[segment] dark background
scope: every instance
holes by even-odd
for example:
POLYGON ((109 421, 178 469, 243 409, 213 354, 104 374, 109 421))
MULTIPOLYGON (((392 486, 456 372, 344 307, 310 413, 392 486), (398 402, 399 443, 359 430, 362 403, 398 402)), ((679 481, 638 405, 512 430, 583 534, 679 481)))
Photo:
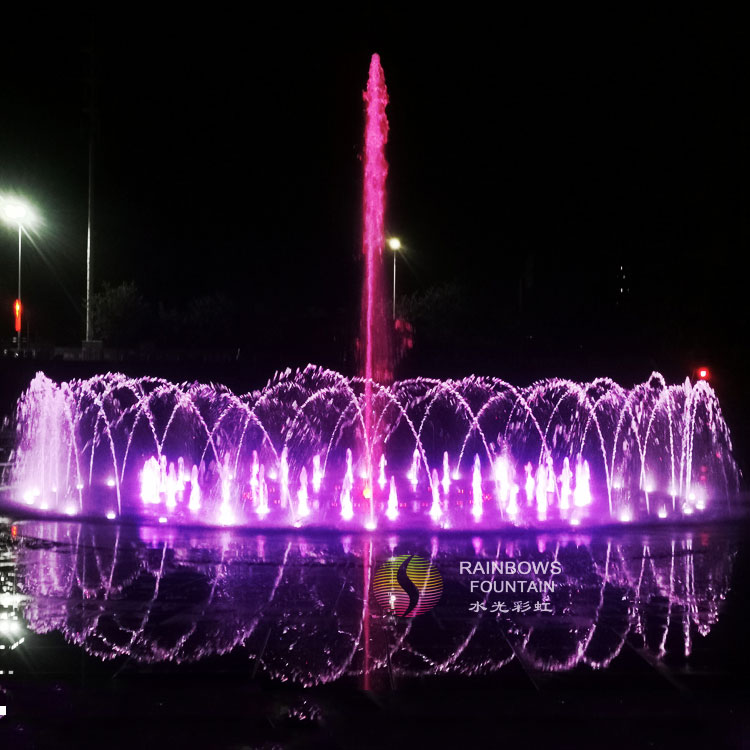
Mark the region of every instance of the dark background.
MULTIPOLYGON (((608 374, 628 386, 656 369, 678 382, 706 363, 741 451, 749 445, 745 391, 747 310, 744 255, 748 244, 748 57, 739 19, 714 15, 546 14, 498 18, 472 13, 413 16, 384 7, 363 6, 356 14, 336 14, 324 8, 305 18, 289 9, 272 18, 214 11, 160 15, 155 11, 20 13, 8 16, 0 52, 0 190, 25 195, 44 221, 24 250, 24 299, 32 342, 77 346, 83 336, 88 138, 94 131, 94 287, 133 281, 149 310, 141 344, 164 348, 171 343, 160 322, 166 313, 177 319, 201 296, 210 302, 195 346, 240 351, 239 361, 212 374, 248 388, 261 386, 275 369, 315 362, 353 373, 360 276, 362 100, 370 54, 380 53, 391 98, 387 227, 406 244, 399 262, 399 308, 415 327, 415 347, 396 375, 461 376, 475 371, 519 382, 556 375, 585 379, 608 374)), ((17 268, 14 233, 0 230, 0 301, 10 337, 17 268)), ((206 374, 193 366, 175 369, 180 380, 206 374)), ((124 364, 123 368, 165 372, 167 366, 124 364)))

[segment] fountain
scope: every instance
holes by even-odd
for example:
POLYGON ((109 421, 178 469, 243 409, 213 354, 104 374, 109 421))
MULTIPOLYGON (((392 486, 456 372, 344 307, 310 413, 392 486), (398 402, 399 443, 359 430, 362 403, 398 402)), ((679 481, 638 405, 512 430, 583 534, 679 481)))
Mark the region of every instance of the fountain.
POLYGON ((604 377, 585 384, 551 378, 520 389, 500 379, 473 376, 458 380, 413 379, 393 382, 392 345, 384 282, 384 220, 388 97, 379 57, 373 54, 365 98, 363 273, 359 375, 354 378, 314 366, 278 374, 263 389, 238 396, 224 387, 110 373, 59 384, 39 373, 19 402, 17 458, 12 474, 13 501, 36 512, 62 515, 149 518, 161 523, 368 529, 412 526, 449 529, 509 526, 550 526, 672 519, 729 512, 740 483, 728 432, 715 393, 705 381, 669 386, 658 372, 629 390, 604 377))
POLYGON ((239 396, 220 386, 109 374, 58 384, 39 373, 19 402, 17 458, 13 473, 14 501, 37 512, 64 515, 150 518, 163 523, 205 523, 218 525, 359 528, 424 527, 450 529, 485 527, 571 525, 670 519, 730 513, 739 488, 739 473, 733 457, 730 436, 714 391, 705 381, 669 386, 659 373, 629 390, 604 377, 585 384, 559 379, 544 380, 521 389, 497 378, 468 377, 461 380, 411 379, 387 385, 313 366, 279 374, 262 389, 239 396), (365 405, 371 407, 370 440, 365 405), (372 466, 379 466, 377 481, 372 481, 372 466))

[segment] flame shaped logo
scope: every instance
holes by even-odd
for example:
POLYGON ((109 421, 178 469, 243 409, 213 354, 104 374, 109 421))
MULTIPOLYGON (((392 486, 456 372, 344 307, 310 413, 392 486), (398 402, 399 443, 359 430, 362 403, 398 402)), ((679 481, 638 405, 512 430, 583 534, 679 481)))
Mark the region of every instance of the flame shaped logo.
POLYGON ((413 617, 428 612, 439 602, 443 589, 442 577, 436 567, 429 561, 415 555, 402 555, 389 559, 377 569, 373 582, 373 589, 376 600, 383 608, 400 617, 413 617))

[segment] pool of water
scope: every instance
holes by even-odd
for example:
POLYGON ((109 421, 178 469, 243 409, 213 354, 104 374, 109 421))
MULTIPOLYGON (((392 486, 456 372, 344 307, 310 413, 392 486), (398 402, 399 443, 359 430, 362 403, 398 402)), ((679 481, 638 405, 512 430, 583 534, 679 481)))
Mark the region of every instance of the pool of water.
MULTIPOLYGON (((449 714, 471 721, 483 737, 494 718, 506 715, 504 732, 523 738, 522 716, 550 719, 568 700, 569 718, 591 712, 594 726, 610 713, 617 719, 646 708, 651 720, 683 711, 683 701, 696 701, 730 711, 739 694, 733 689, 745 663, 738 634, 745 614, 746 526, 733 524, 606 530, 577 533, 342 534, 327 532, 252 532, 34 520, 9 521, 0 526, 0 705, 7 706, 2 731, 13 731, 14 741, 45 738, 50 726, 73 733, 89 722, 119 721, 135 732, 127 714, 153 729, 165 717, 196 715, 217 746, 246 731, 264 743, 340 741, 364 720, 378 724, 356 742, 363 746, 400 721, 445 737, 439 727, 449 714), (398 555, 420 555, 440 573, 443 594, 432 610, 413 618, 396 617, 377 603, 372 580, 383 562, 398 555)), ((740 731, 726 716, 719 721, 727 731, 740 731)), ((686 709, 682 729, 697 718, 686 709)))

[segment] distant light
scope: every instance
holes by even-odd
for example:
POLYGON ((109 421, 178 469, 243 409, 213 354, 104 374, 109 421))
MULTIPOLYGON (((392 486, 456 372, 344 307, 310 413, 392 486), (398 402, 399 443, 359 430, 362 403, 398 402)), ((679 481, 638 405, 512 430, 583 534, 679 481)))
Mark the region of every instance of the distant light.
POLYGON ((114 520, 116 517, 116 513, 113 511, 111 510, 107 512, 106 517, 109 520, 114 520))
POLYGON ((624 510, 620 515, 620 521, 624 523, 628 523, 632 521, 632 516, 629 510, 624 510))
POLYGON ((580 524, 580 519, 575 517, 570 519, 570 525, 575 526, 581 525, 580 524))
POLYGON ((78 512, 77 511, 76 507, 72 505, 68 505, 65 510, 66 514, 71 516, 76 514, 78 512))
POLYGON ((376 530, 377 526, 376 522, 372 519, 368 519, 368 520, 365 524, 365 529, 368 531, 372 531, 376 530))
POLYGON ((708 380, 710 376, 710 370, 706 367, 701 367, 697 369, 698 378, 701 380, 708 380))
POLYGON ((76 485, 76 489, 80 491, 81 490, 82 490, 84 486, 83 483, 79 483, 76 485))
POLYGON ((9 199, 3 201, 0 205, 0 210, 5 220, 19 225, 23 225, 32 218, 32 214, 28 205, 21 201, 13 199, 9 199))
POLYGON ((159 523, 163 524, 167 523, 167 517, 161 516, 158 520, 159 523))
POLYGON ((666 508, 660 508, 657 514, 660 519, 665 519, 667 516, 667 512, 666 508))
POLYGON ((106 483, 108 487, 112 488, 115 487, 116 481, 115 483, 115 479, 110 477, 107 481, 106 483))
POLYGON ((402 245, 400 239, 395 237, 392 237, 387 240, 388 248, 393 251, 397 251, 401 249, 402 245))

